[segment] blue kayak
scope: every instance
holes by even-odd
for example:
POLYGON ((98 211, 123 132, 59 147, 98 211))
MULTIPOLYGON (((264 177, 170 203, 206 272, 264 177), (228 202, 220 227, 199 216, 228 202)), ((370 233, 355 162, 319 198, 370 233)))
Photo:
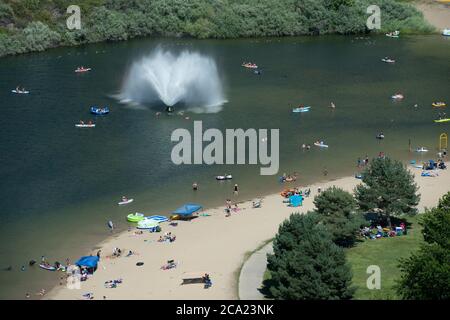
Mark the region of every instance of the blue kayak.
POLYGON ((310 111, 311 106, 310 108, 310 106, 304 106, 306 107, 301 107, 293 108, 292 111, 294 113, 301 113, 310 111))
POLYGON ((99 115, 105 115, 109 113, 110 111, 108 107, 107 106, 103 107, 92 106, 91 108, 90 106, 90 111, 92 114, 99 115))

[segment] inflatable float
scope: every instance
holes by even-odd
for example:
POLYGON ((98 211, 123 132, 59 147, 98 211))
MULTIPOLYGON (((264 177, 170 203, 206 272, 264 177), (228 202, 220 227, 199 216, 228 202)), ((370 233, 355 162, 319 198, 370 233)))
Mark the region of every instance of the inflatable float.
POLYGON ((45 270, 51 271, 55 271, 58 269, 54 266, 53 266, 46 264, 41 263, 40 265, 39 263, 39 267, 45 270))
POLYGON ((120 201, 122 202, 118 202, 118 205, 125 205, 130 203, 134 201, 134 199, 127 199, 125 200, 120 201))
POLYGON ((133 213, 135 214, 131 214, 127 215, 127 221, 132 222, 137 222, 141 221, 145 219, 144 214, 140 213, 133 213))
POLYGON ((294 189, 287 189, 283 190, 280 194, 282 197, 286 198, 291 195, 295 194, 296 190, 294 189))
POLYGON ((27 91, 22 91, 18 90, 20 91, 15 90, 11 90, 12 93, 19 94, 28 94, 31 92, 27 91))
POLYGON ((420 147, 415 150, 417 152, 428 152, 429 150, 424 147, 420 147))
POLYGON ((376 136, 376 140, 377 139, 381 140, 385 138, 384 134, 379 134, 376 136))
POLYGON ((384 58, 380 60, 386 63, 395 63, 395 60, 393 59, 388 58, 384 58))
POLYGON ((106 106, 102 108, 100 107, 95 106, 91 106, 90 108, 90 112, 93 114, 98 115, 105 115, 109 113, 110 111, 108 107, 106 106))
POLYGON ((301 113, 310 111, 311 106, 310 108, 310 106, 303 106, 305 107, 301 107, 293 108, 292 111, 294 113, 301 113))
POLYGON ((75 124, 75 127, 82 128, 93 128, 97 125, 93 124, 75 124))
POLYGON ((450 118, 442 118, 444 119, 439 119, 433 121, 436 123, 440 123, 449 122, 450 120, 450 118))
POLYGON ((80 73, 87 72, 93 70, 90 68, 82 68, 78 67, 75 71, 75 73, 80 73))
POLYGON ((322 148, 327 148, 330 147, 322 142, 315 142, 314 145, 322 148))
POLYGON ((404 99, 404 95, 402 94, 398 93, 391 96, 391 98, 395 100, 400 100, 404 99))
POLYGON ((391 32, 386 34, 387 37, 398 38, 399 38, 400 32, 396 30, 396 31, 391 32))
POLYGON ((137 228, 140 229, 153 229, 158 227, 159 226, 159 222, 155 220, 147 218, 144 219, 138 222, 137 228))
POLYGON ((252 63, 243 63, 242 66, 243 67, 251 69, 257 69, 258 67, 256 64, 252 63))
POLYGON ((154 220, 160 223, 162 222, 166 222, 170 220, 167 217, 159 215, 153 215, 145 218, 147 219, 154 220))
POLYGON ((229 175, 225 174, 227 175, 224 175, 216 176, 216 180, 220 180, 218 181, 224 180, 228 180, 232 179, 232 175, 231 174, 229 175))

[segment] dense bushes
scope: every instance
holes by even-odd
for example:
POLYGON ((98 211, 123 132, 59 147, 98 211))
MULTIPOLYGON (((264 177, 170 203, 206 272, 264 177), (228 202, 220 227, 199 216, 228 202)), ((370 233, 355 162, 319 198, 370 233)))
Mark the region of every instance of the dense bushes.
POLYGON ((146 35, 179 36, 190 36, 200 38, 223 38, 300 35, 309 33, 311 29, 319 29, 321 33, 337 33, 344 34, 364 32, 367 16, 366 9, 369 4, 378 4, 382 11, 382 32, 397 29, 403 32, 429 32, 431 28, 423 19, 422 14, 410 5, 392 0, 234 0, 217 0, 213 1, 195 0, 83 0, 76 1, 81 8, 83 29, 70 31, 65 28, 65 22, 68 16, 66 9, 73 1, 65 0, 26 0, 22 1, 0 0, 0 34, 6 34, 6 37, 0 37, 0 56, 44 49, 59 45, 73 45, 110 40, 115 41, 146 35), (33 45, 28 45, 24 37, 31 41, 33 45), (35 34, 38 39, 30 39, 35 34), (41 38, 46 41, 39 44, 41 38))
POLYGON ((400 267, 402 275, 397 288, 398 293, 405 299, 424 300, 450 300, 450 239, 450 191, 439 202, 438 207, 426 211, 421 220, 422 230, 425 242, 419 251, 407 259, 400 260, 400 267))
POLYGON ((316 209, 314 210, 320 217, 321 221, 330 233, 334 242, 338 245, 344 247, 349 247, 353 245, 357 238, 360 227, 365 224, 365 221, 360 213, 358 212, 356 200, 354 199, 353 195, 337 187, 331 187, 315 197, 314 202, 316 209))
POLYGON ((310 212, 304 215, 294 214, 281 225, 273 243, 274 255, 268 255, 268 269, 271 274, 270 284, 266 284, 270 296, 275 299, 292 300, 322 300, 351 299, 354 290, 351 286, 352 273, 347 263, 343 249, 334 244, 330 234, 320 222, 320 218, 316 213, 310 212))

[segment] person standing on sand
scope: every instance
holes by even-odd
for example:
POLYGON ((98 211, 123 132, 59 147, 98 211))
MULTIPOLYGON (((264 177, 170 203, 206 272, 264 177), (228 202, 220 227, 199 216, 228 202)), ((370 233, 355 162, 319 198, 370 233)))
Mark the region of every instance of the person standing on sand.
POLYGON ((234 188, 234 195, 238 195, 239 188, 237 183, 236 185, 235 183, 234 188))

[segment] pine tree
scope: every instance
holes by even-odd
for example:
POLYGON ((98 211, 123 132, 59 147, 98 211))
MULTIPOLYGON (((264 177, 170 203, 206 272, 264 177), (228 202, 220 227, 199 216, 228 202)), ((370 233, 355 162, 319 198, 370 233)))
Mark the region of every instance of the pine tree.
POLYGON ((357 203, 353 196, 340 188, 334 186, 321 193, 313 200, 316 207, 315 212, 319 214, 323 223, 330 232, 332 234, 333 240, 338 246, 348 247, 352 246, 356 240, 359 228, 365 223, 360 213, 357 212, 357 203))
POLYGON ((273 298, 291 300, 318 299, 350 299, 354 291, 351 287, 352 276, 350 267, 347 263, 343 249, 333 243, 331 235, 320 222, 320 218, 316 213, 310 212, 305 215, 294 214, 280 226, 279 231, 274 241, 274 255, 268 255, 268 269, 272 275, 268 290, 273 298))
POLYGON ((426 300, 430 299, 435 300, 450 300, 450 208, 449 204, 450 196, 450 192, 441 198, 437 207, 427 211, 423 216, 420 223, 423 227, 422 232, 426 242, 417 253, 406 259, 402 259, 399 266, 402 272, 402 275, 397 287, 397 293, 405 299, 426 300))
POLYGON ((386 219, 389 226, 391 226, 391 216, 398 216, 404 214, 413 215, 417 213, 416 207, 420 200, 420 196, 417 192, 418 188, 411 173, 405 167, 401 162, 387 158, 378 158, 373 160, 371 164, 363 173, 362 184, 358 185, 355 190, 355 196, 361 209, 366 212, 372 210, 378 212, 382 217, 386 219))

